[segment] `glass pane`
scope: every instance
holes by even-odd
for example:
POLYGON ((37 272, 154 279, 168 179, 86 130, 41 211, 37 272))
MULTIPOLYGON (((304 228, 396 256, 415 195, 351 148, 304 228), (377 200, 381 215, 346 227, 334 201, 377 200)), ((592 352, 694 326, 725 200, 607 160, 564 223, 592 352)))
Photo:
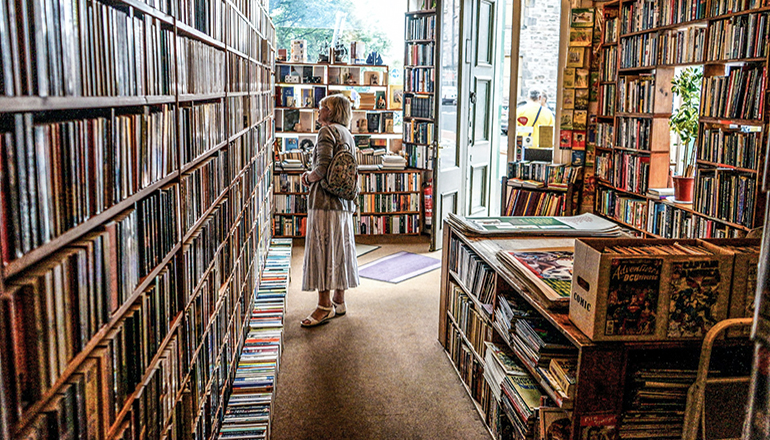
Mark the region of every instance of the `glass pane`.
POLYGON ((475 106, 474 135, 474 139, 476 142, 483 141, 490 141, 489 130, 488 130, 491 114, 488 107, 491 98, 490 93, 490 81, 476 80, 476 90, 477 102, 475 106))
POLYGON ((440 89, 441 93, 439 143, 441 150, 439 157, 440 161, 439 168, 444 169, 457 167, 459 163, 457 147, 457 100, 460 45, 460 0, 445 0, 441 20, 441 46, 442 50, 441 57, 441 84, 440 89))
MULTIPOLYGON (((487 2, 482 1, 479 5, 480 10, 479 13, 479 34, 486 34, 488 29, 494 29, 494 25, 492 21, 493 16, 492 11, 492 4, 487 2)), ((479 38, 478 41, 477 60, 477 64, 485 64, 490 65, 493 63, 490 42, 487 38, 479 38)))

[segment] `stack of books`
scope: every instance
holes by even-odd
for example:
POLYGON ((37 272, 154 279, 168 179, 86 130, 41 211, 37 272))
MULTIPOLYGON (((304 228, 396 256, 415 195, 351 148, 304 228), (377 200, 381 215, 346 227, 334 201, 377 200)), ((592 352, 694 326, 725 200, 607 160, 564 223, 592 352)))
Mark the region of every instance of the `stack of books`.
POLYGON ((371 110, 375 109, 376 103, 375 93, 371 92, 359 92, 359 109, 366 110, 371 110))
POLYGON ((306 170, 302 160, 296 159, 283 159, 279 164, 283 170, 306 170))
POLYGON ((537 418, 537 409, 539 408, 542 395, 536 383, 530 376, 524 375, 508 375, 502 383, 502 406, 511 421, 518 438, 527 440, 534 439, 535 429, 537 418))
POLYGON ((619 439, 643 439, 677 440, 681 439, 688 389, 696 379, 697 370, 665 369, 641 369, 634 374, 633 380, 635 387, 629 409, 623 413, 619 430, 619 439))
POLYGON ((400 155, 390 154, 386 154, 381 156, 382 160, 381 170, 404 170, 406 167, 406 159, 400 155))
POLYGON ((646 194, 648 197, 661 200, 672 199, 674 198, 674 188, 648 188, 646 194))
POLYGON ((491 342, 485 342, 485 363, 484 376, 497 402, 502 402, 502 384, 505 380, 507 376, 528 376, 527 372, 519 363, 512 354, 509 354, 504 348, 506 347, 499 346, 491 342))
POLYGON ((218 439, 263 439, 268 437, 275 381, 281 358, 285 305, 285 298, 288 288, 291 254, 291 239, 273 239, 255 295, 249 323, 249 332, 245 339, 238 366, 233 383, 232 393, 229 399, 218 439))

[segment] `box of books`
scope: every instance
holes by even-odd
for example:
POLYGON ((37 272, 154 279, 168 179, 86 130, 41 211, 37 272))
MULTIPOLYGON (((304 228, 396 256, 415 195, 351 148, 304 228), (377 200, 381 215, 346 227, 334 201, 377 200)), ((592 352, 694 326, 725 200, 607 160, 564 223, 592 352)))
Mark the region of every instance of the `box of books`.
MULTIPOLYGON (((733 264, 729 305, 728 312, 728 318, 750 318, 754 316, 754 306, 757 284, 759 259, 761 244, 761 239, 737 239, 725 238, 723 239, 704 239, 703 241, 717 246, 733 255, 733 264)), ((749 336, 750 332, 750 326, 745 328, 728 330, 728 336, 732 337, 749 336)))
POLYGON ((732 269, 732 255, 717 246, 697 240, 635 239, 578 239, 575 244, 574 265, 569 308, 569 319, 593 341, 649 341, 669 339, 701 339, 713 325, 727 317, 732 269))

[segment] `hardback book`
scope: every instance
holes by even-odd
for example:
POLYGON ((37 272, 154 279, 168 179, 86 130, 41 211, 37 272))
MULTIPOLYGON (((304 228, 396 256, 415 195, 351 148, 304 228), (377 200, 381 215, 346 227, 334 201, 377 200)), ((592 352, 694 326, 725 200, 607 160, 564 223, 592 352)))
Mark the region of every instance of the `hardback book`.
POLYGON ((367 128, 369 133, 378 133, 382 132, 381 126, 382 122, 381 115, 379 112, 369 112, 366 114, 367 124, 367 128))
POLYGON ((559 149, 572 149, 572 130, 560 130, 559 149))
POLYGON ((322 99, 326 96, 327 92, 326 87, 320 86, 314 86, 313 90, 314 100, 315 107, 318 107, 322 99))
POLYGON ((282 90, 283 95, 282 102, 282 106, 287 107, 295 107, 294 96, 294 87, 288 86, 290 87, 283 87, 282 90))
POLYGON ((548 298, 559 299, 569 299, 570 289, 572 278, 573 254, 571 250, 544 250, 520 252, 508 251, 507 256, 503 261, 510 267, 515 268, 516 273, 524 276, 548 298))
POLYGON ((314 99, 313 90, 308 88, 302 88, 301 91, 301 107, 310 108, 314 108, 316 105, 314 99))
POLYGON ((382 127, 384 133, 394 133, 394 112, 382 112, 381 116, 383 121, 382 127))
POLYGON ((284 132, 295 132, 300 119, 300 109, 285 109, 284 112, 284 121, 283 126, 284 132))

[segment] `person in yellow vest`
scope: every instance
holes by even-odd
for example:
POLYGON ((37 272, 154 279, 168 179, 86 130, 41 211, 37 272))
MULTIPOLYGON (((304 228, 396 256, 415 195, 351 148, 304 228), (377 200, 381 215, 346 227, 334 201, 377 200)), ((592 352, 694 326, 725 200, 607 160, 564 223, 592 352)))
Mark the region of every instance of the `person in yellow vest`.
POLYGON ((529 95, 529 101, 517 108, 516 118, 518 127, 532 127, 532 147, 537 148, 539 145, 538 126, 549 126, 553 127, 554 123, 554 115, 547 107, 541 104, 541 93, 537 90, 530 90, 529 95))

